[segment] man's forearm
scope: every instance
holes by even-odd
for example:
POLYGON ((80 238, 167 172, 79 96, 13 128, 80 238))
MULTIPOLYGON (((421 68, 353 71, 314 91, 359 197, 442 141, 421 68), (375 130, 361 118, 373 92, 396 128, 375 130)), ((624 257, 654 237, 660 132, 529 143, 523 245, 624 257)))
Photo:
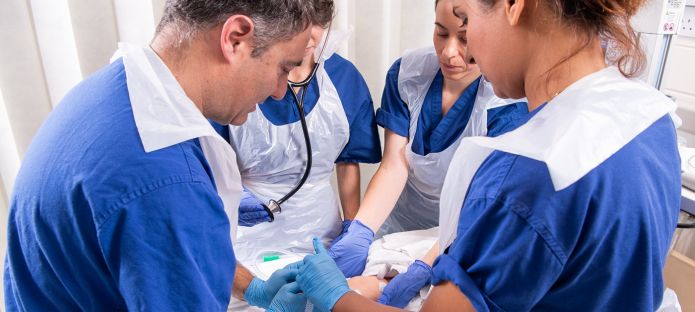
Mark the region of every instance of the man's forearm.
POLYGON ((237 299, 244 300, 244 295, 246 290, 254 277, 248 270, 238 263, 237 262, 236 269, 234 279, 233 281, 232 296, 237 299))

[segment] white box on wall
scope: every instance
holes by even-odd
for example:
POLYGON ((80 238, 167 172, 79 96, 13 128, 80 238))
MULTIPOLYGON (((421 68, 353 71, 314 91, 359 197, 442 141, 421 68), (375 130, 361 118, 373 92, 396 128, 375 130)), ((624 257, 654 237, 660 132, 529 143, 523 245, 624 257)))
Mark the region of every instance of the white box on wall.
POLYGON ((685 6, 685 0, 661 0, 659 1, 648 1, 644 7, 638 12, 636 16, 632 18, 631 23, 637 32, 660 34, 675 34, 679 28, 680 23, 683 10, 685 6))

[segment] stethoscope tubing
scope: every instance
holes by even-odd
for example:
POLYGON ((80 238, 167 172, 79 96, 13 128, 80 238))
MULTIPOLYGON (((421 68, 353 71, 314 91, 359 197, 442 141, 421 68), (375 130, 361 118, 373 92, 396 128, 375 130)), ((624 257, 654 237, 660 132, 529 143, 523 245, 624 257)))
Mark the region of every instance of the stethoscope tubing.
POLYGON ((310 173, 312 165, 312 151, 310 138, 308 130, 304 108, 305 97, 308 91, 308 87, 313 80, 314 80, 320 66, 321 61, 330 33, 332 22, 328 27, 328 33, 325 38, 323 47, 319 55, 319 59, 314 66, 309 76, 304 81, 297 83, 288 80, 287 84, 292 96, 299 114, 305 142, 307 154, 307 161, 305 171, 301 179, 295 187, 278 201, 271 199, 268 205, 262 205, 268 214, 271 220, 268 222, 273 222, 275 213, 281 213, 281 205, 294 195, 305 183, 310 173), (293 88, 300 87, 299 93, 300 91, 301 98, 293 88))

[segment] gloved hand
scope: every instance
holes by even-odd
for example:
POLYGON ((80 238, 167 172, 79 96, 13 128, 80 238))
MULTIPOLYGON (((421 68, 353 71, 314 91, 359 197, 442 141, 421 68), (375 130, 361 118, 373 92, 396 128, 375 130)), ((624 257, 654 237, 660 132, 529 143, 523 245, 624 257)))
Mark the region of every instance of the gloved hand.
POLYGON ((282 312, 305 311, 307 303, 307 299, 305 293, 299 294, 302 291, 296 281, 292 283, 287 284, 280 288, 280 289, 273 299, 273 300, 269 308, 265 311, 282 312))
POLYGON ((250 305, 266 309, 270 306, 271 302, 281 288, 289 283, 294 282, 299 270, 297 269, 282 269, 274 272, 266 282, 258 278, 254 277, 244 294, 245 301, 250 305))
POLYGON ((346 278, 361 275, 365 268, 369 247, 373 241, 374 237, 374 232, 368 227, 358 220, 353 220, 349 226, 346 233, 343 234, 341 239, 336 243, 332 244, 328 253, 342 272, 346 278))
POLYGON ((239 219, 238 224, 241 226, 245 226, 250 227, 262 223, 271 221, 271 219, 264 207, 261 205, 264 204, 244 188, 242 198, 239 207, 239 219))
POLYGON ((329 247, 329 249, 332 248, 334 244, 338 243, 343 237, 347 231, 352 221, 347 219, 346 220, 342 221, 342 231, 340 235, 334 239, 329 247))
POLYGON ((431 283, 432 268, 427 264, 420 260, 416 260, 413 264, 410 265, 405 273, 398 274, 385 287, 377 302, 383 304, 403 309, 421 289, 431 283))
POLYGON ((299 274, 297 277, 297 282, 307 298, 313 303, 315 307, 322 311, 330 311, 338 300, 346 293, 350 291, 346 279, 338 268, 333 260, 328 254, 318 238, 314 238, 313 243, 316 253, 315 255, 309 255, 304 258, 304 266, 299 269, 299 274))
POLYGON ((299 261, 286 265, 283 269, 297 269, 301 268, 304 264, 303 260, 299 260, 299 261))

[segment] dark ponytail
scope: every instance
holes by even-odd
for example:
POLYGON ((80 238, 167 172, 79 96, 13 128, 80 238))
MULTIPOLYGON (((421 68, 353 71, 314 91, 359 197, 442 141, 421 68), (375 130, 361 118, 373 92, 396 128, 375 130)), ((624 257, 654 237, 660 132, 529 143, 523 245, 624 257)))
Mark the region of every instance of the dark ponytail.
POLYGON ((587 42, 573 54, 576 54, 591 42, 597 39, 607 40, 606 62, 612 65, 616 65, 625 77, 637 77, 644 69, 646 62, 646 57, 639 44, 639 38, 630 23, 630 19, 635 15, 646 0, 548 0, 549 7, 559 16, 562 22, 587 36, 587 42))

